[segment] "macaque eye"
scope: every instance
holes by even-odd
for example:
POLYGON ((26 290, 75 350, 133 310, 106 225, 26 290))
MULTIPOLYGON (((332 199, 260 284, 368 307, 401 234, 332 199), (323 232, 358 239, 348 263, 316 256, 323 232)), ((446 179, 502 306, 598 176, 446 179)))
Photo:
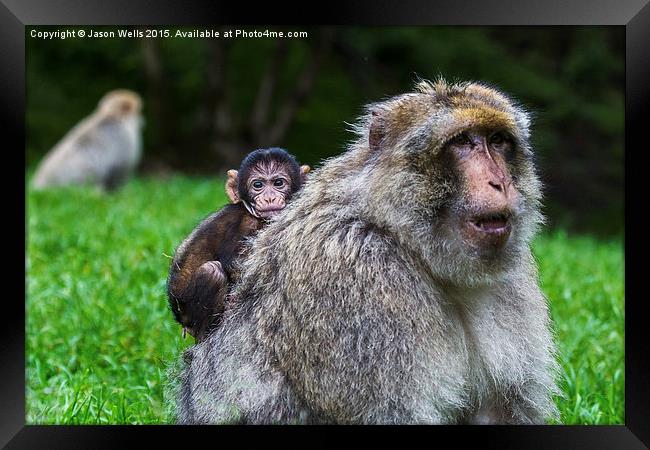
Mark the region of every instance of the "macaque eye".
POLYGON ((261 189, 263 187, 263 183, 261 181, 257 180, 253 182, 252 186, 256 189, 261 189))
POLYGON ((503 144, 506 140, 505 136, 501 133, 494 133, 490 138, 490 143, 495 145, 499 145, 503 144))
POLYGON ((284 186, 285 183, 283 179, 276 179, 273 184, 274 184, 275 187, 280 187, 284 186))
POLYGON ((470 144, 470 140, 468 135, 466 133, 462 133, 452 138, 452 139, 450 143, 454 145, 466 145, 470 144))

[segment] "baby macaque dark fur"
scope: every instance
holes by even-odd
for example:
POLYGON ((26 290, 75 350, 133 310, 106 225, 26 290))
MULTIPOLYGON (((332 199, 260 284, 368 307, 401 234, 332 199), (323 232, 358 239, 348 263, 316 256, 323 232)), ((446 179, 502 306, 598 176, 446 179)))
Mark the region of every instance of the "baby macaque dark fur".
POLYGON ((176 320, 199 341, 203 340, 210 330, 218 324, 224 309, 229 286, 237 279, 237 262, 245 252, 245 240, 263 227, 271 217, 281 211, 291 197, 302 185, 308 166, 300 166, 292 155, 278 147, 253 151, 243 160, 239 171, 229 170, 226 190, 232 202, 203 220, 178 248, 172 262, 168 279, 168 293, 169 305, 176 320), (254 185, 261 185, 262 189, 256 189, 254 185))

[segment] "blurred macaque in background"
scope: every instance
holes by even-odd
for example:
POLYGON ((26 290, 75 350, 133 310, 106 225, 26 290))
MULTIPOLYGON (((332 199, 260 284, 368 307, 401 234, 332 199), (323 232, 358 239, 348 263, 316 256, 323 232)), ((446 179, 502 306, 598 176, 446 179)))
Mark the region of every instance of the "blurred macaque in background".
POLYGON ((106 191, 114 190, 126 182, 140 161, 141 151, 142 100, 137 93, 127 90, 121 89, 108 92, 100 101, 97 109, 71 129, 40 162, 33 179, 33 186, 38 189, 67 185, 95 185, 106 191))

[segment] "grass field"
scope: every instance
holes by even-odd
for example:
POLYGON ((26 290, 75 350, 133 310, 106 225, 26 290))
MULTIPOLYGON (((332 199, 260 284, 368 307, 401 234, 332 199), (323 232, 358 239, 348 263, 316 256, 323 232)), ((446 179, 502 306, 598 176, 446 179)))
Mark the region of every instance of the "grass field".
MULTIPOLYGON (((47 192, 28 192, 26 335, 27 424, 150 424, 170 421, 163 397, 166 369, 193 339, 184 340, 166 305, 165 280, 173 249, 203 217, 226 202, 221 181, 176 177, 166 180, 140 179, 132 181, 122 190, 110 197, 85 189, 69 189, 47 192)), ((542 286, 551 302, 562 370, 561 390, 565 396, 557 398, 563 424, 621 424, 624 417, 624 316, 623 253, 621 240, 606 242, 554 232, 539 236, 534 247, 540 266, 542 286)))

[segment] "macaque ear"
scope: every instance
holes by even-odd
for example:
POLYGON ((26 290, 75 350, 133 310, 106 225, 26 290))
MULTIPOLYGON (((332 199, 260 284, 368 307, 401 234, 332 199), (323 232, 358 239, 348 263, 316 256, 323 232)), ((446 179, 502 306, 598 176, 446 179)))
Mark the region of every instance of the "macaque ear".
POLYGON ((310 171, 311 170, 310 166, 306 165, 300 166, 301 178, 303 184, 305 183, 307 179, 307 175, 310 171))
POLYGON ((226 183, 225 189, 228 196, 230 200, 233 204, 239 203, 241 200, 238 193, 238 174, 237 170, 229 170, 227 173, 228 177, 226 183))
POLYGON ((372 115, 372 121, 370 125, 368 142, 370 150, 375 151, 379 149, 383 140, 385 136, 385 120, 379 112, 373 110, 372 115))

